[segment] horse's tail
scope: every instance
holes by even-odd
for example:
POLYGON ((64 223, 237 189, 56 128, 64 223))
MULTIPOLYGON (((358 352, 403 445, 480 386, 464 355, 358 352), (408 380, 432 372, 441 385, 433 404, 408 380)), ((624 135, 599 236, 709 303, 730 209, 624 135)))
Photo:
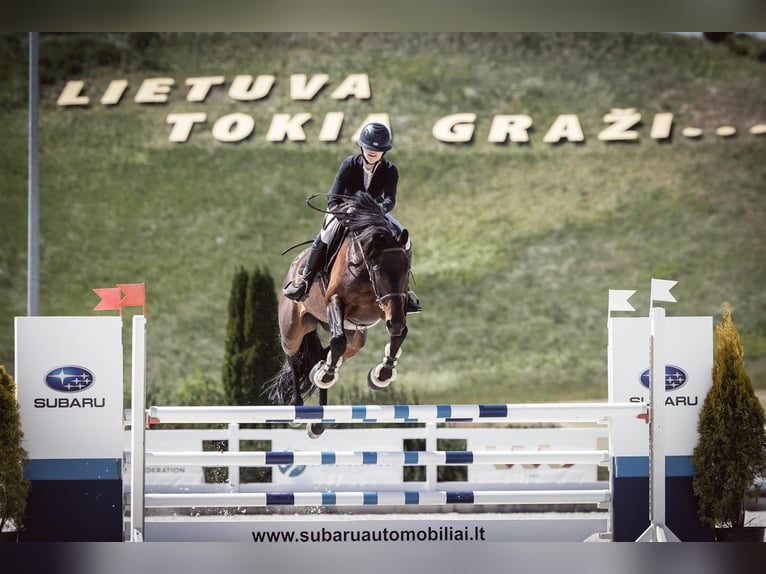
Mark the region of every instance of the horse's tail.
POLYGON ((316 388, 309 378, 309 373, 315 364, 326 357, 328 349, 323 347, 316 331, 312 331, 304 335, 297 353, 287 357, 279 372, 266 382, 265 389, 269 400, 274 404, 294 404, 295 399, 294 392, 296 384, 294 376, 298 379, 297 383, 300 395, 304 399, 308 399, 313 393, 316 388))
POLYGON ((272 404, 287 404, 291 401, 287 398, 292 396, 292 373, 287 359, 285 360, 281 368, 274 376, 267 380, 262 394, 267 397, 272 404))

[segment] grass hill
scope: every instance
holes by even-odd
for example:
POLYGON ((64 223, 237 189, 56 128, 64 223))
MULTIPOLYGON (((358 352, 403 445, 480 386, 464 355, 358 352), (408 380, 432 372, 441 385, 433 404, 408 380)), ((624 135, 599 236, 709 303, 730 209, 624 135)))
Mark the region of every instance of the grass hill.
MULTIPOLYGON (((607 289, 638 289, 632 301, 640 315, 647 315, 650 277, 679 280, 668 315, 719 315, 728 299, 746 351, 746 365, 757 388, 766 389, 766 136, 749 133, 753 126, 766 124, 766 64, 724 44, 665 34, 167 34, 41 34, 40 43, 41 314, 90 315, 98 300, 91 289, 135 282, 146 283, 149 321, 148 380, 150 395, 171 403, 183 381, 195 377, 220 378, 230 280, 237 265, 267 267, 279 286, 292 256, 281 251, 317 234, 322 216, 304 205, 306 196, 328 190, 340 160, 356 150, 351 136, 370 113, 390 116, 396 148, 389 155, 402 173, 395 215, 413 235, 415 287, 426 311, 410 319, 397 387, 415 392, 420 402, 511 402, 606 399, 607 289), (473 138, 465 143, 444 143, 431 132, 438 119, 457 113, 475 113, 473 138), (528 143, 488 141, 494 117, 517 114, 532 118, 528 143), (227 92, 234 77, 245 74, 275 76, 270 95, 249 103, 232 99, 227 92), (642 114, 634 142, 599 141, 613 108, 642 114), (268 129, 276 115, 309 113, 305 141, 269 142, 268 129), (254 119, 253 135, 238 143, 221 142, 212 133, 217 120, 237 112, 254 119), (166 104, 137 104, 133 98, 145 78, 174 78, 166 104), (292 99, 289 84, 295 74, 328 74, 327 85, 311 100, 292 99), (206 113, 184 144, 170 142, 170 114, 206 113), (333 92, 351 74, 367 74, 372 97, 333 99, 333 92), (226 81, 199 102, 187 102, 187 78, 223 76, 226 81), (62 108, 56 101, 69 80, 83 80, 90 105, 62 108), (568 135, 579 124, 585 140, 546 143, 543 138, 569 114, 568 135), (320 141, 320 130, 328 114, 345 114, 338 141, 320 141), (673 113, 672 138, 658 141, 649 136, 658 114, 673 113), (125 96, 114 106, 99 101, 112 80, 128 80, 125 96), (737 128, 734 136, 715 135, 723 125, 737 128), (683 136, 684 128, 702 129, 700 137, 683 136)), ((0 59, 6 79, 0 88, 2 208, 0 267, 0 362, 13 369, 13 317, 26 313, 26 222, 27 168, 26 35, 2 35, 0 59)), ((372 330, 366 349, 343 367, 339 386, 363 386, 365 371, 383 355, 383 328, 372 330)))

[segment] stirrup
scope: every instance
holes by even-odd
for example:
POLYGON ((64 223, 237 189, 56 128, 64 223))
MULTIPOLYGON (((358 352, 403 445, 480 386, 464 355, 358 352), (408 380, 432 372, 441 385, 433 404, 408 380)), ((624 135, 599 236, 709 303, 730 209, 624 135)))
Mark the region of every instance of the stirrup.
POLYGON ((422 306, 421 306, 418 298, 413 291, 409 291, 405 310, 406 314, 416 314, 422 312, 422 306))
POLYGON ((291 281, 283 290, 283 294, 285 297, 294 301, 301 301, 307 298, 310 287, 309 282, 302 278, 301 282, 296 284, 295 281, 291 281))

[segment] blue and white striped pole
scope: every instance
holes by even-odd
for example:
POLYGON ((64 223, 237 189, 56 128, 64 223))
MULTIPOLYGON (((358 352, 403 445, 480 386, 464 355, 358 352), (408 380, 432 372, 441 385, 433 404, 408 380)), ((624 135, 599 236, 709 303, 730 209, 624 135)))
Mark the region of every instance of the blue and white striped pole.
POLYGON ((437 465, 441 466, 493 464, 583 464, 606 465, 609 461, 609 452, 605 450, 564 450, 530 451, 493 450, 489 451, 245 451, 199 452, 178 451, 146 452, 145 466, 183 466, 187 465, 202 466, 263 466, 286 465, 328 466, 406 466, 437 465))
POLYGON ((319 406, 150 406, 149 411, 149 424, 182 423, 290 423, 312 422, 335 423, 385 423, 480 422, 493 423, 502 422, 525 423, 587 422, 605 424, 613 417, 634 417, 646 413, 646 405, 639 403, 592 403, 492 404, 438 405, 341 405, 319 406))
POLYGON ((610 490, 540 490, 484 491, 462 491, 347 491, 323 492, 242 493, 191 493, 187 494, 165 493, 149 493, 145 495, 146 506, 151 508, 226 507, 307 506, 434 506, 453 504, 481 505, 516 504, 605 504, 611 501, 610 490))

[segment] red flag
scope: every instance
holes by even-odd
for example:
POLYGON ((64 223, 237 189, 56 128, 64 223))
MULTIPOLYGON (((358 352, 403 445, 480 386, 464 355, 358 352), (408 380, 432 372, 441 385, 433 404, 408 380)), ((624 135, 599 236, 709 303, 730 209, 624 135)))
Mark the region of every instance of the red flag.
POLYGON ((94 311, 113 310, 117 310, 121 308, 121 296, 122 296, 120 288, 103 288, 99 289, 93 289, 94 292, 101 297, 101 301, 99 303, 94 309, 94 311))
POLYGON ((125 294, 120 303, 120 307, 127 307, 138 306, 143 308, 144 314, 146 314, 145 305, 145 284, 141 283, 142 284, 118 284, 118 288, 125 294))
POLYGON ((121 306, 145 306, 145 285, 143 284, 118 284, 118 286, 125 295, 121 302, 121 306))

